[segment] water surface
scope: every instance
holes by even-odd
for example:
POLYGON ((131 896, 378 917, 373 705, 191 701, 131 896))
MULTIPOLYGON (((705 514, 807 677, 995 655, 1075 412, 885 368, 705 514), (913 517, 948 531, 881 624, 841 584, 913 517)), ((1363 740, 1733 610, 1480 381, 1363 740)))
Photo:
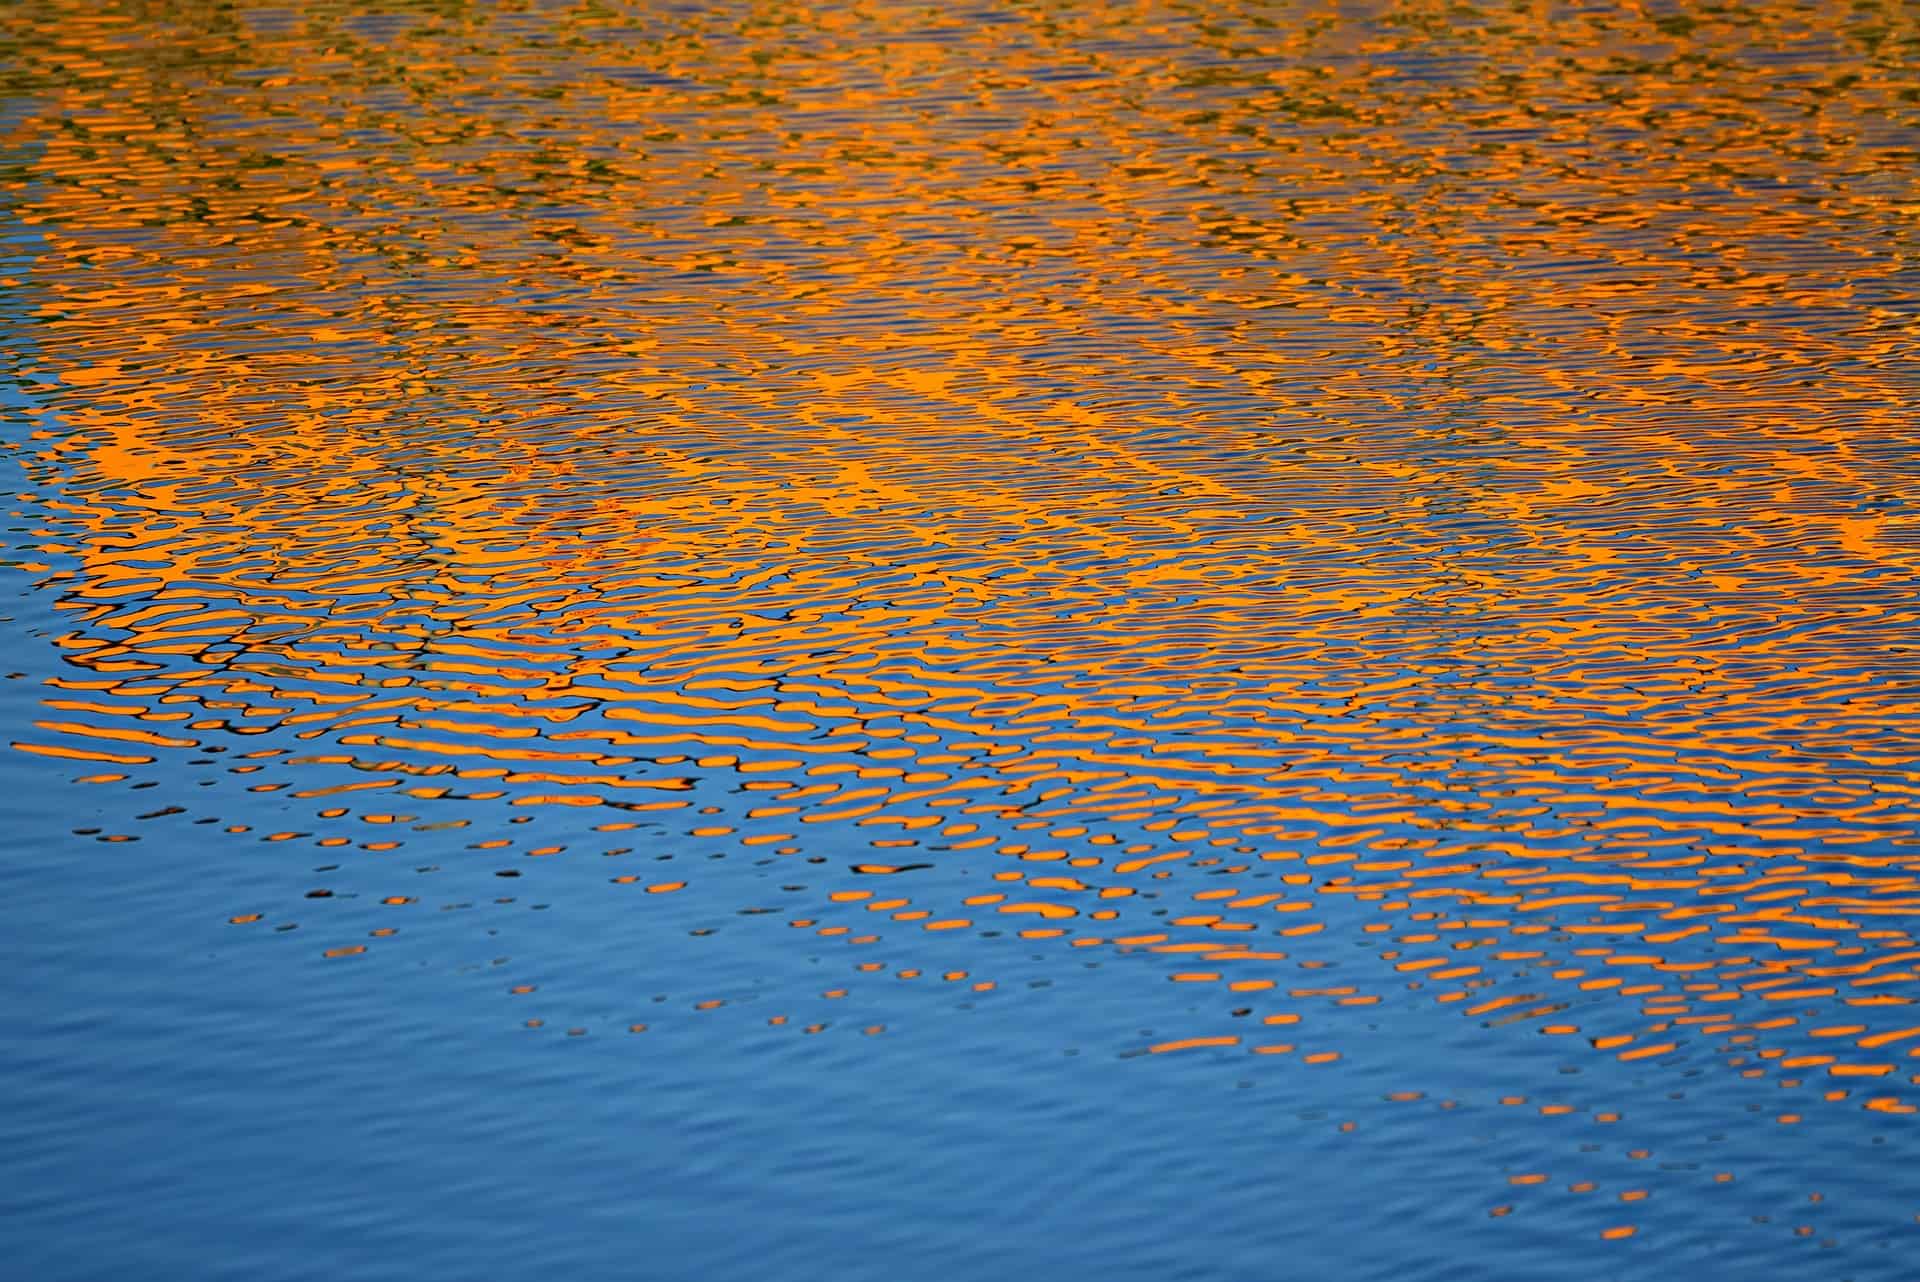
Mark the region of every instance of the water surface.
POLYGON ((283 7, 21 0, 4 12, 5 718, 0 1203, 22 1277, 126 1277, 1437 1278, 1913 1278, 1920 1059, 1920 365, 1920 22, 1903 3, 1573 4, 629 4, 368 0, 283 7))

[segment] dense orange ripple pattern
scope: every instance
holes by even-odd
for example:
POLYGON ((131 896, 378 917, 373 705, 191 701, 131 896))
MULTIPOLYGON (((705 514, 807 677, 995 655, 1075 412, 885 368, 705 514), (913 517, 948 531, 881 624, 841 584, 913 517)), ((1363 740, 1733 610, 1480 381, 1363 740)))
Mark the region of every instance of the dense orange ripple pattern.
MULTIPOLYGON (((68 628, 40 720, 10 737, 122 788, 164 758, 229 744, 244 786, 290 799, 286 831, 226 830, 374 859, 453 827, 493 857, 608 859, 608 893, 698 893, 711 865, 639 866, 636 824, 681 852, 858 865, 786 912, 797 935, 855 949, 852 985, 917 978, 928 932, 1015 931, 1043 947, 1175 954, 1174 980, 1220 990, 1219 1018, 1149 1047, 1339 1057, 1314 1020, 1327 1006, 1439 1001, 1489 1023, 1524 1021, 1629 1061, 1707 1046, 1725 1070, 1806 1082, 1851 1105, 1910 1114, 1920 1054, 1920 426, 1913 301, 1920 296, 1920 11, 1892 0, 1833 6, 1761 0, 1719 14, 1630 3, 1016 4, 982 14, 931 5, 381 3, 248 11, 189 0, 119 6, 21 0, 0 21, 15 46, 14 215, 38 246, 10 288, 33 323, 24 379, 50 415, 19 450, 39 488, 17 506, 68 628), (1322 984, 1297 973, 1324 931, 1374 945, 1371 980, 1322 984), (978 894, 925 893, 926 866, 979 870, 978 894), (727 807, 686 794, 731 779, 727 807)), ((324 939, 327 955, 377 958, 421 906, 396 863, 389 927, 324 939)), ((266 904, 233 915, 254 930, 314 905, 266 904)), ((991 975, 943 967, 923 979, 990 990, 991 975)))

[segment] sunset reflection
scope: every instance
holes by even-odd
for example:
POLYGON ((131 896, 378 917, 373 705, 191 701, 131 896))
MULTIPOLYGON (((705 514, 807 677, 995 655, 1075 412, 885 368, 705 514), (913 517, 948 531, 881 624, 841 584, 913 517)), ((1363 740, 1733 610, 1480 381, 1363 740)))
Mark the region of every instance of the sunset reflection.
MULTIPOLYGON (((1121 1010, 1099 1052, 1156 1072, 1184 1056, 1238 1056, 1246 1074, 1349 1071, 1360 1034, 1437 1006, 1475 1027, 1489 1057, 1522 1036, 1561 1039, 1583 1059, 1685 1067, 1690 1091, 1761 1076, 1785 1088, 1767 1127, 1831 1107, 1910 1115, 1920 1101, 1919 510, 1914 324, 1920 28, 1911 6, 1557 4, 1016 5, 981 13, 921 5, 332 3, 253 9, 182 0, 115 6, 31 0, 14 8, 13 218, 34 246, 16 279, 23 385, 41 412, 15 446, 35 489, 15 499, 33 575, 64 629, 8 661, 45 679, 38 716, 8 738, 89 783, 90 838, 246 848, 311 874, 282 900, 201 886, 207 913, 341 967, 411 966, 412 931, 471 932, 551 896, 618 901, 623 932, 702 936, 713 961, 629 994, 500 967, 501 1021, 526 1035, 652 1038, 692 1021, 729 1021, 739 1040, 890 1034, 872 1002, 919 1013, 920 1038, 996 999, 1017 956, 1121 1010), (492 903, 422 875, 465 866, 498 876, 492 903)), ((1642 1184, 1607 1188, 1534 1170, 1483 1180, 1496 1218, 1549 1194, 1605 1201, 1601 1241, 1635 1238, 1642 1184)), ((1415 1048, 1380 1111, 1439 1109, 1415 1048)), ((1610 1125, 1621 1100, 1557 1105, 1516 1096, 1502 1106, 1610 1125)))

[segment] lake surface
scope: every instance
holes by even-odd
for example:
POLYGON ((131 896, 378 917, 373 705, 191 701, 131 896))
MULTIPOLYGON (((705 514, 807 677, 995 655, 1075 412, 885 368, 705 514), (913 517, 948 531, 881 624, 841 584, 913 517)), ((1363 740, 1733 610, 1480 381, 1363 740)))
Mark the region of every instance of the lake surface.
POLYGON ((1920 13, 1897 0, 1820 3, 841 4, 369 0, 288 7, 18 0, 0 13, 5 563, 1 568, 0 1213, 12 1277, 62 1279, 1703 1279, 1920 1278, 1920 13))

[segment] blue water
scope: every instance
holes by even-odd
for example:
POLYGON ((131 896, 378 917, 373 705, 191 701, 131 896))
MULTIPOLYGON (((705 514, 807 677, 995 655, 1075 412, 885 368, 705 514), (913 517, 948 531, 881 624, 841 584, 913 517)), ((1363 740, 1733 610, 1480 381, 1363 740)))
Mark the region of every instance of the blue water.
MULTIPOLYGON (((629 909, 579 894, 479 929, 444 926, 380 968, 324 963, 296 932, 237 944, 218 905, 282 893, 301 873, 258 853, 187 841, 101 846, 66 831, 98 814, 55 770, 15 771, 6 802, 0 961, 12 977, 0 1050, 8 1091, 5 1203, 14 1277, 620 1277, 992 1278, 1013 1271, 1091 1278, 1650 1278, 1674 1276, 1907 1278, 1920 1228, 1915 1189, 1897 1156, 1907 1135, 1867 1113, 1811 1110, 1801 1126, 1766 1125, 1780 1091, 1681 1063, 1642 1069, 1564 1052, 1417 1006, 1343 1029, 1349 1061, 1336 1072, 1213 1052, 1130 1058, 1115 1054, 1110 1034, 1131 1021, 1179 1018, 1180 994, 1135 966, 1082 969, 1008 954, 1001 989, 971 1002, 904 992, 862 1000, 855 1018, 887 1023, 886 1036, 791 1038, 722 1018, 633 1035, 539 1036, 502 1013, 502 976, 566 981, 627 1017, 690 971, 751 1005, 756 978, 797 966, 778 938, 686 936, 698 913, 640 924, 629 909), (1525 1208, 1542 1189, 1504 1187, 1507 1173, 1546 1168, 1557 1180, 1652 1188, 1635 1241, 1579 1244, 1622 1217, 1609 1205, 1525 1208), (1539 1118, 1534 1103, 1619 1106, 1621 1122, 1539 1118), (1427 1098, 1390 1104, 1382 1096, 1411 1085, 1427 1098)), ((12 681, 7 714, 26 715, 31 686, 12 681)), ((823 986, 845 968, 809 959, 809 978, 823 986)))

